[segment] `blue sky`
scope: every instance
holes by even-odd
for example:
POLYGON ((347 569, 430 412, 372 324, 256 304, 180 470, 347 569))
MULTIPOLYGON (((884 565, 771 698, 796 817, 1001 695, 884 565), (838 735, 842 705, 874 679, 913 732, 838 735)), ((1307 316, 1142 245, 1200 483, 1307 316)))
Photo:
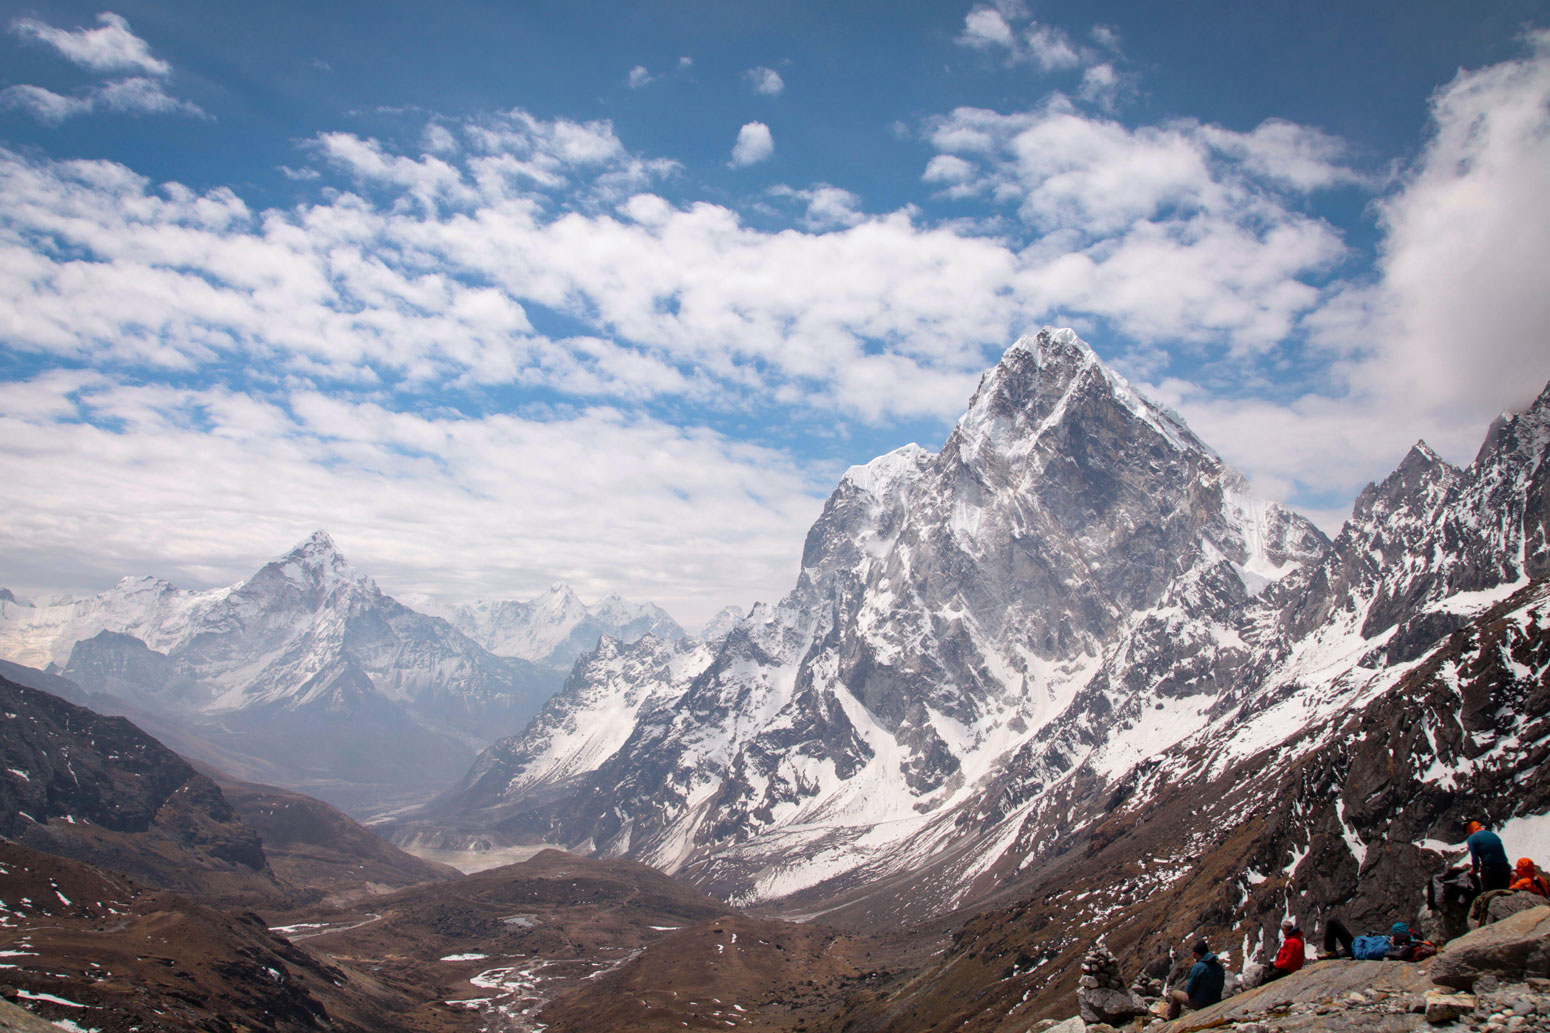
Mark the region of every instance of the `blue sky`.
POLYGON ((1495 412, 1529 402, 1550 375, 1546 270, 1550 265, 1550 19, 1541 3, 1280 5, 1006 2, 996 4, 147 4, 14 6, 0 39, 0 414, 9 515, 0 533, 0 582, 30 594, 101 589, 123 573, 155 573, 190 587, 232 582, 317 527, 328 528, 355 562, 394 592, 526 599, 553 581, 659 602, 692 627, 723 606, 779 597, 792 583, 805 529, 843 469, 911 441, 938 448, 981 374, 1020 333, 1070 324, 1142 389, 1174 407, 1261 488, 1335 528, 1360 485, 1389 471, 1417 437, 1466 462, 1495 412))

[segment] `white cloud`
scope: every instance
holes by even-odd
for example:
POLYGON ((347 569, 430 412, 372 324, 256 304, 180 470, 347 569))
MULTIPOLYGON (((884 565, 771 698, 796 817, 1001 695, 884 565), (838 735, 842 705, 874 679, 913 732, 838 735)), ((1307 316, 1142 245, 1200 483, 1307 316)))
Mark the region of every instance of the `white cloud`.
POLYGON ((1124 82, 1112 64, 1106 62, 1090 66, 1084 70, 1077 94, 1083 99, 1097 105, 1106 111, 1113 109, 1124 88, 1124 82))
POLYGON ((447 127, 439 123, 433 122, 426 126, 423 135, 423 142, 427 151, 439 154, 449 154, 458 151, 458 144, 455 136, 447 127))
POLYGON ((922 179, 945 187, 946 197, 1013 207, 1034 237, 1022 250, 1016 289, 1032 310, 1100 318, 1136 340, 1224 341, 1237 350, 1256 352, 1280 343, 1321 300, 1312 280, 1326 273, 1345 251, 1334 228, 1302 212, 1301 191, 1359 179, 1339 162, 1341 150, 1324 135, 1280 123, 1246 134, 1185 122, 1134 128, 1082 113, 1058 96, 1035 111, 1008 115, 966 108, 929 123, 928 136, 941 152, 928 164, 922 179))
POLYGON ((39 121, 51 125, 58 125, 66 119, 90 111, 93 105, 84 98, 68 97, 40 87, 20 83, 0 90, 0 106, 27 112, 39 121))
POLYGON ((1001 54, 1008 66, 1031 65, 1045 75, 1084 69, 1079 95, 1109 105, 1121 94, 1122 78, 1112 65, 1119 51, 1118 39, 1113 30, 1102 26, 1094 27, 1090 33, 1100 49, 1079 44, 1062 28, 1031 19, 1026 5, 1013 3, 977 4, 965 17, 964 27, 958 38, 960 44, 984 52, 1001 54))
POLYGON ((69 118, 104 110, 134 115, 147 114, 179 114, 207 118, 207 114, 194 103, 170 96, 159 82, 141 76, 98 84, 74 96, 65 96, 41 87, 25 84, 14 85, 0 91, 0 106, 24 111, 46 124, 57 125, 69 118))
POLYGON ((1528 36, 1529 55, 1474 72, 1464 72, 1432 98, 1433 133, 1417 166, 1380 208, 1385 233, 1374 312, 1382 336, 1372 362, 1360 370, 1358 382, 1366 389, 1392 391, 1397 398, 1432 407, 1461 405, 1472 411, 1531 399, 1550 375, 1550 353, 1545 328, 1550 325, 1550 295, 1544 274, 1550 267, 1550 191, 1546 191, 1546 170, 1550 168, 1550 31, 1528 36))
POLYGON ((1205 126, 1199 128, 1200 138, 1222 155, 1239 160, 1247 172, 1266 179, 1278 181, 1291 189, 1306 192, 1348 184, 1369 187, 1378 185, 1373 177, 1356 171, 1348 165, 1349 148, 1345 141, 1316 129, 1273 117, 1246 134, 1205 126))
POLYGON ((774 153, 774 142, 768 126, 761 122, 750 122, 741 127, 733 150, 730 165, 735 168, 745 167, 768 159, 774 153))
POLYGON ((744 79, 755 92, 769 96, 775 96, 782 92, 785 84, 779 73, 769 68, 760 66, 749 70, 744 73, 744 79))
POLYGON ((808 229, 820 232, 837 228, 856 226, 867 218, 859 209, 860 198, 851 192, 828 184, 818 184, 806 190, 797 190, 785 186, 773 188, 770 192, 773 196, 795 200, 805 204, 805 213, 802 218, 802 224, 808 229))
POLYGON ((67 119, 100 111, 134 114, 181 114, 204 118, 210 117, 197 104, 171 96, 154 76, 165 77, 172 71, 166 62, 151 56, 148 45, 130 31, 127 21, 110 11, 100 14, 101 29, 60 30, 34 19, 19 19, 11 23, 13 34, 45 43, 71 61, 98 72, 131 71, 146 73, 97 83, 73 95, 64 95, 35 85, 17 84, 0 91, 0 107, 26 112, 47 125, 58 125, 67 119))
MULTIPOLYGON (((1550 267, 1550 199, 1543 186, 1550 163, 1550 33, 1527 36, 1525 57, 1459 75, 1432 97, 1432 130, 1423 153, 1379 206, 1384 235, 1376 280, 1335 286, 1303 321, 1314 347, 1333 360, 1334 388, 1326 393, 1304 392, 1288 403, 1256 398, 1224 398, 1195 386, 1171 382, 1158 389, 1227 457, 1263 480, 1334 498, 1351 498, 1365 482, 1391 469, 1420 437, 1457 464, 1471 460, 1497 412, 1524 408, 1545 388, 1550 372, 1545 326, 1550 325, 1550 297, 1543 272, 1550 267)), ((1298 183, 1326 183, 1327 144, 1292 127, 1273 125, 1270 132, 1251 134, 1244 146, 1261 147, 1259 161, 1279 151, 1293 156, 1281 169, 1298 183)))
MULTIPOLYGON (((97 370, 39 378, 0 402, 26 448, 0 462, 0 473, 34 490, 56 431, 62 447, 152 471, 155 491, 124 506, 138 515, 170 502, 172 478, 145 443, 164 435, 225 490, 250 466, 267 483, 299 483, 298 500, 342 498, 359 541, 409 582, 417 578, 405 513, 488 543, 487 510, 460 519, 457 506, 486 492, 506 507, 531 503, 486 485, 481 469, 512 476, 503 449, 543 449, 549 426, 625 456, 662 446, 668 466, 693 459, 742 485, 744 468, 793 477, 779 514, 811 506, 811 489, 769 452, 751 456, 706 430, 674 431, 602 407, 651 401, 830 424, 955 416, 984 366, 1017 332, 1055 318, 1133 338, 1145 353, 1199 341, 1233 391, 1169 381, 1166 362, 1145 365, 1149 380, 1237 464, 1293 497, 1340 491, 1392 464, 1421 432, 1443 449, 1477 443, 1489 411, 1544 382, 1543 309, 1546 48, 1538 36, 1531 57, 1461 76, 1435 99, 1436 131, 1420 161, 1381 204, 1386 239, 1379 280, 1328 284, 1344 246, 1337 232, 1306 213, 1308 191, 1364 182, 1337 139, 1275 120, 1244 134, 1188 121, 1136 128, 1082 114, 1064 100, 1012 115, 965 108, 931 122, 927 181, 950 196, 985 205, 960 222, 928 224, 912 209, 867 216, 852 193, 826 183, 779 194, 802 206, 798 223, 776 232, 748 225, 730 208, 663 197, 674 165, 629 153, 608 123, 537 119, 519 110, 459 121, 440 119, 456 149, 330 133, 311 144, 328 179, 354 186, 293 208, 252 211, 233 191, 158 186, 111 162, 51 162, 0 151, 0 337, 11 351, 97 370), (1338 360, 1351 391, 1326 395, 1257 383, 1302 334, 1338 360), (559 415, 465 419, 440 415, 451 401, 522 387, 542 388, 566 407, 559 415), (220 386, 232 366, 252 372, 259 396, 243 400, 220 386), (125 386, 155 379, 158 367, 181 370, 187 392, 125 386), (382 471, 406 505, 379 513, 382 471), (115 431, 80 424, 81 405, 115 431), (1460 407, 1435 388, 1458 381, 1460 407)), ((324 522, 320 500, 254 520, 246 559, 260 559, 324 522)), ((114 505, 85 495, 108 471, 88 467, 81 510, 43 538, 132 549, 105 529, 114 505)), ((620 548, 599 569, 642 597, 690 552, 661 552, 650 573, 629 572, 620 548)), ((75 497, 56 484, 17 520, 8 555, 75 497)), ((713 528, 742 518, 741 503, 678 485, 689 499, 708 499, 705 540, 721 550, 713 528)), ((549 545, 532 584, 572 577, 581 545, 549 545)), ((811 509, 770 521, 768 556, 797 536, 811 509)), ((618 489, 632 521, 660 503, 647 486, 618 489)), ((581 490, 543 510, 550 523, 567 521, 581 490)), ((767 564, 744 583, 788 586, 767 564)), ((210 547, 215 531, 193 533, 187 556, 210 547)), ((738 596, 715 588, 706 610, 738 596)), ((589 461, 556 445, 567 464, 589 461)))
POLYGON ((441 202, 465 205, 475 202, 479 195, 465 180, 460 170, 438 157, 424 155, 418 159, 388 154, 377 141, 365 139, 346 133, 323 133, 315 140, 315 146, 326 161, 351 175, 358 183, 397 187, 416 198, 425 207, 433 209, 441 202))
POLYGON ((1090 32, 1091 38, 1101 47, 1117 54, 1121 48, 1119 35, 1112 27, 1104 25, 1095 25, 1090 32))
POLYGON ((1013 31, 1003 15, 993 7, 977 6, 966 15, 964 31, 959 38, 962 44, 983 49, 998 47, 1012 48, 1015 42, 1013 31))
POLYGON ((818 491, 786 457, 694 427, 678 427, 601 408, 547 421, 500 414, 477 419, 403 412, 303 391, 258 398, 219 389, 188 390, 136 385, 93 374, 55 373, 0 386, 1 480, 29 505, 11 509, 0 533, 0 561, 12 586, 51 584, 37 557, 68 555, 76 585, 94 589, 128 573, 155 573, 189 585, 231 583, 321 525, 332 531, 352 560, 392 592, 420 591, 459 597, 530 597, 558 578, 569 580, 586 596, 613 590, 662 603, 685 624, 701 623, 723 604, 779 596, 795 578, 802 535, 821 507, 818 491))
POLYGON ((1024 37, 1028 58, 1038 65, 1041 70, 1047 73, 1054 71, 1077 68, 1083 64, 1083 60, 1070 38, 1063 30, 1050 26, 1034 23, 1025 30, 1024 37))
POLYGON ((975 165, 954 154, 938 154, 931 159, 922 176, 923 181, 930 183, 962 184, 971 182, 975 175, 975 165))
POLYGON ((47 44, 68 60, 98 72, 135 71, 151 75, 166 76, 171 70, 167 62, 152 56, 148 44, 133 33, 125 19, 111 12, 102 12, 97 16, 102 27, 94 29, 61 30, 34 19, 17 19, 11 23, 12 32, 25 39, 32 39, 47 44))
POLYGON ((820 233, 769 233, 744 226, 734 211, 707 203, 678 208, 656 194, 611 195, 645 161, 620 149, 607 126, 548 123, 510 114, 457 128, 470 144, 451 159, 397 155, 380 141, 330 133, 315 143, 328 165, 354 178, 367 193, 341 193, 293 210, 250 211, 230 190, 197 194, 174 184, 156 188, 124 167, 101 162, 45 163, 0 151, 0 333, 12 349, 88 361, 102 368, 148 365, 192 371, 232 363, 255 364, 270 376, 316 379, 373 391, 385 381, 411 391, 504 384, 548 388, 574 398, 646 399, 667 396, 726 407, 843 409, 873 420, 902 415, 949 416, 960 408, 990 349, 1002 347, 1027 318, 1010 292, 1016 258, 999 243, 916 226, 907 211, 867 221, 852 193, 824 184, 787 195, 805 205, 804 223, 820 233), (567 205, 553 208, 511 164, 537 169, 566 186, 567 205), (534 309, 556 311, 586 328, 573 336, 554 338, 533 328, 534 309), (861 386, 886 368, 888 377, 915 376, 919 385, 875 398, 861 386), (39 239, 56 240, 64 253, 37 250, 39 239))
POLYGON ((653 77, 644 65, 633 66, 627 76, 627 85, 633 89, 640 89, 653 81, 653 77))

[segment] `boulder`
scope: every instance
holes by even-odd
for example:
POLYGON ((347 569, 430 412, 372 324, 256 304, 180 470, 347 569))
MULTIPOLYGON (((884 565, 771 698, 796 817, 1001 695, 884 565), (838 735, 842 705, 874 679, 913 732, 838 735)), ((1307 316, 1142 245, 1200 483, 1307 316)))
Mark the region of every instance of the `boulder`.
POLYGON ((1488 922, 1493 923, 1499 922, 1515 914, 1546 905, 1546 898, 1533 893, 1520 891, 1497 897, 1490 902, 1487 908, 1488 922))
POLYGON ((1123 1025, 1136 1016, 1150 1013, 1146 1002, 1127 989, 1103 988, 1081 988, 1078 992, 1079 1017, 1087 1023, 1105 1023, 1113 1025, 1123 1025))
POLYGON ((1491 975, 1504 982, 1523 982, 1527 979, 1550 977, 1550 907, 1540 904, 1473 931, 1446 945, 1444 952, 1431 962, 1430 976, 1439 985, 1460 990, 1471 990, 1480 976, 1491 975))
POLYGON ((1476 1006, 1476 998, 1467 994, 1447 994, 1436 990, 1425 995, 1425 1017, 1428 1024, 1439 1025, 1453 1022, 1462 1016, 1472 1013, 1476 1006))

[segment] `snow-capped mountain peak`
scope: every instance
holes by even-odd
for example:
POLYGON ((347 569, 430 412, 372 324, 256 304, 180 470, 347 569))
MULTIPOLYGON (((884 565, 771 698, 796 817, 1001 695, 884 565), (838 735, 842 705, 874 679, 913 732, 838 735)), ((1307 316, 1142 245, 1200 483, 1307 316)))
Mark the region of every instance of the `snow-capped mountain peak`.
POLYGON ((317 603, 340 589, 370 593, 378 593, 375 583, 351 565, 325 530, 318 530, 285 554, 267 563, 241 587, 250 591, 283 584, 293 591, 300 592, 317 603))
POLYGON ((987 450, 1006 457, 1034 452, 1045 434, 1075 420, 1085 423, 1093 406, 1118 407, 1151 429, 1173 450, 1195 452, 1220 463, 1219 457, 1169 410, 1143 397, 1124 377, 1100 360, 1094 351, 1071 330, 1046 327, 1035 334, 1024 336, 1007 349, 998 363, 984 375, 964 415, 959 419, 953 437, 968 460, 987 450))

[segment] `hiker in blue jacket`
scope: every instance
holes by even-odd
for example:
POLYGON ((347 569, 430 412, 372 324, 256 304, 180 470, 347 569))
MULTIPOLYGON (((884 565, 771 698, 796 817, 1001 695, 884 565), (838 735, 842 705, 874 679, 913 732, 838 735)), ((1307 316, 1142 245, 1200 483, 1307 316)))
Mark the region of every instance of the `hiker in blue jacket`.
POLYGON ((1196 961, 1191 969, 1184 989, 1173 991, 1170 996, 1167 1019, 1177 1019, 1184 1009, 1199 1010, 1221 1001, 1225 980, 1225 970, 1205 940, 1201 940, 1192 947, 1196 961))

